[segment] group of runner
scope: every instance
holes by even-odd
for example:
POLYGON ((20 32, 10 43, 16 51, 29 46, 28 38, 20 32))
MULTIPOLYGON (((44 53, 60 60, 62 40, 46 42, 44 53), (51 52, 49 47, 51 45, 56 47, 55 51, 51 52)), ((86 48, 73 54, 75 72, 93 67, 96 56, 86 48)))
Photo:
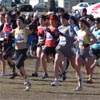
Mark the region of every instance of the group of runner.
MULTIPOLYGON (((33 78, 34 77, 38 77, 39 66, 40 67, 41 66, 43 70, 43 74, 41 78, 44 79, 49 77, 47 67, 47 63, 52 62, 53 62, 54 74, 54 81, 50 84, 53 86, 58 86, 60 85, 59 80, 59 75, 61 75, 63 81, 66 80, 66 74, 69 63, 70 63, 76 73, 76 75, 78 86, 73 90, 77 91, 81 91, 83 88, 82 76, 81 69, 82 66, 85 66, 86 74, 87 72, 88 78, 87 83, 92 83, 93 72, 95 68, 98 64, 98 60, 100 57, 100 18, 94 18, 93 16, 84 14, 78 19, 74 16, 70 15, 63 10, 59 9, 56 14, 53 12, 49 14, 44 14, 38 15, 38 13, 34 13, 33 15, 29 14, 25 15, 20 15, 20 12, 16 11, 14 15, 11 14, 11 12, 4 13, 0 15, 0 58, 2 66, 2 69, 1 76, 5 76, 6 75, 5 70, 5 60, 7 60, 8 64, 12 70, 12 76, 9 78, 14 79, 17 75, 16 68, 17 68, 23 77, 25 81, 24 83, 26 92, 27 91, 29 91, 31 87, 31 84, 28 76, 24 68, 24 62, 27 57, 27 52, 30 47, 32 52, 35 51, 36 53, 36 59, 34 73, 32 73, 33 78), (15 62, 13 62, 12 57, 13 52, 17 53, 16 54, 16 58, 15 62)), ((33 55, 33 53, 30 54, 33 55)))

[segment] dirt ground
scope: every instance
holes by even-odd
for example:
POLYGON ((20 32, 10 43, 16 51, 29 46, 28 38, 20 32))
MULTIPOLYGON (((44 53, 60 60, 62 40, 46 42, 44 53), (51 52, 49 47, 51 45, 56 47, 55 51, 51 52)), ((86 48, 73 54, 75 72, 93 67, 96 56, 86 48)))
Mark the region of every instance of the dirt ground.
MULTIPOLYGON (((53 68, 53 64, 52 63, 48 64, 47 70, 48 69, 49 78, 44 80, 41 79, 41 75, 43 74, 42 68, 40 68, 39 73, 39 77, 32 77, 31 75, 34 70, 34 67, 35 59, 27 59, 25 63, 26 66, 25 67, 28 74, 30 78, 32 85, 32 87, 30 91, 24 91, 24 87, 23 83, 24 81, 20 75, 18 71, 17 69, 17 71, 19 75, 16 79, 13 80, 9 79, 9 78, 11 74, 11 70, 7 65, 6 70, 7 76, 3 77, 0 77, 0 100, 100 100, 100 68, 98 67, 95 68, 93 76, 93 84, 88 84, 86 83, 87 77, 86 73, 85 75, 85 70, 84 66, 82 69, 83 79, 83 87, 84 85, 83 91, 78 91, 76 92, 72 90, 77 86, 77 83, 75 77, 75 71, 71 68, 73 67, 69 66, 67 74, 67 79, 64 81, 59 77, 60 82, 61 86, 52 87, 50 84, 53 80, 54 78, 53 68)), ((1 71, 1 66, 0 68, 0 73, 1 71)))

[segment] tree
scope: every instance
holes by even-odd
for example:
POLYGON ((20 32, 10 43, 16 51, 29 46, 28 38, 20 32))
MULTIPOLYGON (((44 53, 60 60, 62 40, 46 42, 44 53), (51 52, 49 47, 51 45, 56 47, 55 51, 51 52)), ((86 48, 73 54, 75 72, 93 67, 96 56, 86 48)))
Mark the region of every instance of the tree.
POLYGON ((56 9, 56 5, 55 0, 48 0, 49 8, 48 10, 51 11, 55 11, 56 9))

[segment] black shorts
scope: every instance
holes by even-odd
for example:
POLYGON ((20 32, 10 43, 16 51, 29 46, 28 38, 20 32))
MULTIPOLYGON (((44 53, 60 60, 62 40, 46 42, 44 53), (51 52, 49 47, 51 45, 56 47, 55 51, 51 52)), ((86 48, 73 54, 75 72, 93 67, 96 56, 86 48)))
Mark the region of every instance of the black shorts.
POLYGON ((15 63, 17 68, 20 69, 18 68, 24 67, 24 62, 27 57, 26 52, 27 54, 27 48, 19 50, 16 50, 16 63, 15 63))
POLYGON ((3 53, 4 60, 5 59, 9 58, 7 57, 12 57, 12 56, 14 53, 15 49, 13 47, 9 47, 5 49, 3 53))
POLYGON ((47 56, 51 55, 55 56, 55 52, 56 53, 55 47, 45 47, 43 50, 43 51, 47 56))

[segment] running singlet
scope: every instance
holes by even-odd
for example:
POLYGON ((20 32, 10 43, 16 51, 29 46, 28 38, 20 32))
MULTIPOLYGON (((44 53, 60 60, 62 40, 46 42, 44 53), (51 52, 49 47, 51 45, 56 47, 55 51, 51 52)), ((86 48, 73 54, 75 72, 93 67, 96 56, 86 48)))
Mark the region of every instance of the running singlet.
POLYGON ((4 25, 2 32, 5 33, 13 31, 12 30, 12 26, 10 25, 4 25))
POLYGON ((65 26, 62 25, 58 27, 59 33, 60 31, 59 40, 59 45, 65 46, 65 45, 69 47, 73 46, 74 37, 74 33, 70 25, 66 26, 65 26))
POLYGON ((26 29, 20 29, 16 28, 14 32, 15 38, 16 43, 20 43, 25 42, 26 43, 27 42, 27 38, 26 29))
POLYGON ((12 30, 12 26, 10 25, 4 25, 3 29, 1 33, 2 33, 3 38, 5 38, 5 40, 8 40, 8 38, 12 30))
POLYGON ((79 30, 77 34, 78 35, 79 45, 81 45, 79 44, 83 45, 83 43, 88 44, 90 44, 90 39, 87 34, 85 30, 84 31, 80 30, 79 30))
POLYGON ((44 28, 46 27, 40 26, 38 28, 38 42, 43 42, 44 40, 44 28))
MULTIPOLYGON (((47 31, 46 33, 46 37, 45 44, 47 47, 55 47, 56 45, 56 39, 54 39, 50 32, 47 31)), ((50 30, 52 33, 53 34, 55 34, 55 30, 57 29, 53 28, 50 30)))

